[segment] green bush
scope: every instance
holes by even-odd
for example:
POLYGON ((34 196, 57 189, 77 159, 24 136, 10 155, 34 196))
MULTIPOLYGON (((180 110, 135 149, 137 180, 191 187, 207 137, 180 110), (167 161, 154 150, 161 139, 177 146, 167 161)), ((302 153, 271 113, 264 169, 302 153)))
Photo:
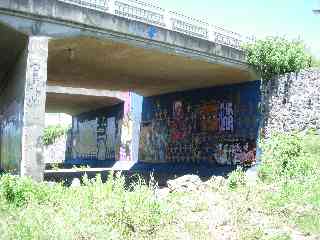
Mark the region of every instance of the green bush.
POLYGON ((313 56, 311 62, 311 66, 314 67, 319 68, 320 66, 320 59, 313 56))
POLYGON ((244 48, 246 50, 248 63, 253 65, 260 73, 264 81, 272 79, 276 75, 285 73, 296 72, 300 70, 311 66, 312 61, 310 55, 307 51, 305 46, 303 42, 296 40, 291 41, 284 38, 276 37, 269 37, 263 40, 259 40, 252 44, 245 45, 244 48))
POLYGON ((43 144, 47 146, 52 144, 60 137, 66 134, 70 128, 69 126, 55 125, 50 125, 44 129, 44 133, 42 137, 43 144))
POLYGON ((228 185, 230 189, 235 189, 241 186, 245 186, 247 183, 247 178, 245 173, 240 166, 235 171, 231 172, 228 177, 228 185))
POLYGON ((0 193, 8 203, 12 204, 18 207, 20 207, 26 204, 31 201, 41 203, 49 200, 49 192, 47 186, 42 183, 35 183, 32 179, 25 177, 22 178, 8 174, 6 174, 0 177, 0 193))
POLYGON ((262 180, 272 180, 277 179, 284 176, 291 176, 301 174, 300 170, 307 168, 306 162, 303 157, 304 156, 302 144, 303 138, 297 134, 293 133, 289 134, 274 134, 271 138, 266 140, 260 144, 263 153, 262 156, 262 164, 259 170, 259 175, 262 180))

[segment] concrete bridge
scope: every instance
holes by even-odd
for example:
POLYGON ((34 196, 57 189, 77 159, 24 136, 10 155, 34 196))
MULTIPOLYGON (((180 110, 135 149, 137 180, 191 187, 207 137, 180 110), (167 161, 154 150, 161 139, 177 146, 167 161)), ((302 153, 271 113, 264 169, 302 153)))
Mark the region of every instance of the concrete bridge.
POLYGON ((252 153, 257 130, 258 86, 253 81, 259 78, 246 62, 241 44, 252 39, 196 19, 191 18, 146 2, 134 0, 1 0, 0 5, 0 128, 0 162, 3 169, 10 170, 42 180, 44 166, 42 136, 45 112, 64 112, 73 115, 72 140, 67 148, 66 161, 110 161, 134 163, 138 161, 161 163, 189 161, 199 163, 205 159, 225 164, 237 163, 237 157, 230 155, 236 146, 242 149, 239 153, 252 153), (236 124, 236 115, 243 109, 250 108, 252 131, 241 132, 243 128, 236 124), (188 153, 193 156, 188 160, 181 152, 188 153), (217 156, 219 151, 226 155, 217 156), (165 136, 160 134, 168 130, 165 136), (251 106, 244 104, 251 101, 251 106))

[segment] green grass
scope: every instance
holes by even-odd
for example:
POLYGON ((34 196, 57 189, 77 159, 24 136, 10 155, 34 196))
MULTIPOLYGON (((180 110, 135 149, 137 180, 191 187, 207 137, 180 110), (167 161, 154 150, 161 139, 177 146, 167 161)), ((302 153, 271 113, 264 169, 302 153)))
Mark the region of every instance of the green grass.
POLYGON ((229 175, 228 179, 214 178, 204 184, 199 190, 183 192, 172 192, 164 199, 157 199, 154 193, 156 184, 148 186, 140 179, 129 186, 125 185, 125 180, 122 176, 111 177, 103 184, 99 176, 92 180, 85 177, 82 186, 67 188, 60 184, 49 186, 45 183, 36 183, 28 178, 21 178, 10 175, 3 175, 0 179, 0 240, 30 240, 55 239, 59 240, 106 239, 147 239, 158 240, 171 239, 215 239, 216 234, 221 237, 228 230, 232 239, 287 240, 291 239, 290 229, 311 235, 320 236, 320 136, 311 131, 307 134, 277 134, 262 144, 263 151, 262 162, 259 172, 260 178, 257 185, 249 184, 243 171, 238 169, 229 175), (218 226, 213 226, 212 222, 218 222, 218 226))
POLYGON ((304 233, 320 234, 320 136, 311 131, 308 134, 278 135, 273 138, 263 146, 266 152, 263 159, 260 176, 262 176, 263 184, 276 186, 276 191, 267 192, 261 196, 264 201, 266 209, 272 213, 277 214, 290 224, 297 227, 304 233))
POLYGON ((80 187, 67 188, 61 185, 56 185, 52 187, 42 184, 35 183, 27 178, 20 178, 8 175, 3 175, 0 180, 0 239, 9 240, 62 239, 66 240, 70 239, 150 239, 150 237, 155 236, 159 230, 169 219, 170 213, 167 209, 164 203, 155 199, 152 187, 146 185, 141 182, 135 184, 128 188, 125 187, 125 181, 123 177, 110 178, 104 185, 99 176, 93 180, 83 179, 84 185, 80 187))
POLYGON ((320 236, 320 137, 313 130, 305 134, 299 133, 275 134, 270 138, 261 143, 263 151, 262 160, 258 173, 259 177, 258 185, 252 186, 247 185, 245 175, 240 168, 231 173, 228 178, 228 192, 224 192, 233 206, 231 212, 234 223, 237 227, 241 239, 291 239, 290 233, 285 231, 279 235, 271 236, 263 234, 266 229, 294 229, 304 234, 320 236), (270 220, 269 227, 254 226, 249 220, 253 211, 258 213, 260 223, 264 219, 270 220))

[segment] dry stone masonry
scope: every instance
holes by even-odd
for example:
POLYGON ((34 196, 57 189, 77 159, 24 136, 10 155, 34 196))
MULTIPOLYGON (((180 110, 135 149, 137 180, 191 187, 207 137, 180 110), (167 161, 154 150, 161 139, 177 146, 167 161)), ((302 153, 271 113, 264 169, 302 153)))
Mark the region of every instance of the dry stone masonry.
POLYGON ((262 85, 262 90, 263 94, 262 98, 262 109, 264 118, 263 121, 263 134, 268 137, 273 132, 303 131, 312 128, 320 130, 320 69, 313 68, 304 70, 298 73, 292 73, 284 75, 269 81, 265 81, 262 85))

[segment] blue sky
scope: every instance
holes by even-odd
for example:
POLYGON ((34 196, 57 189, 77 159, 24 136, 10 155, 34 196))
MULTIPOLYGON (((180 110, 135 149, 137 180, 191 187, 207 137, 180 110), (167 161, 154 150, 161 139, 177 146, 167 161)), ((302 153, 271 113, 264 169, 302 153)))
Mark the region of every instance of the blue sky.
POLYGON ((200 18, 205 19, 209 22, 217 25, 221 25, 231 30, 245 34, 252 34, 258 37, 271 36, 278 35, 290 38, 302 38, 311 49, 312 53, 320 58, 320 15, 313 14, 312 9, 314 9, 318 0, 153 0, 159 2, 160 6, 170 9, 185 13, 185 14, 200 18))

